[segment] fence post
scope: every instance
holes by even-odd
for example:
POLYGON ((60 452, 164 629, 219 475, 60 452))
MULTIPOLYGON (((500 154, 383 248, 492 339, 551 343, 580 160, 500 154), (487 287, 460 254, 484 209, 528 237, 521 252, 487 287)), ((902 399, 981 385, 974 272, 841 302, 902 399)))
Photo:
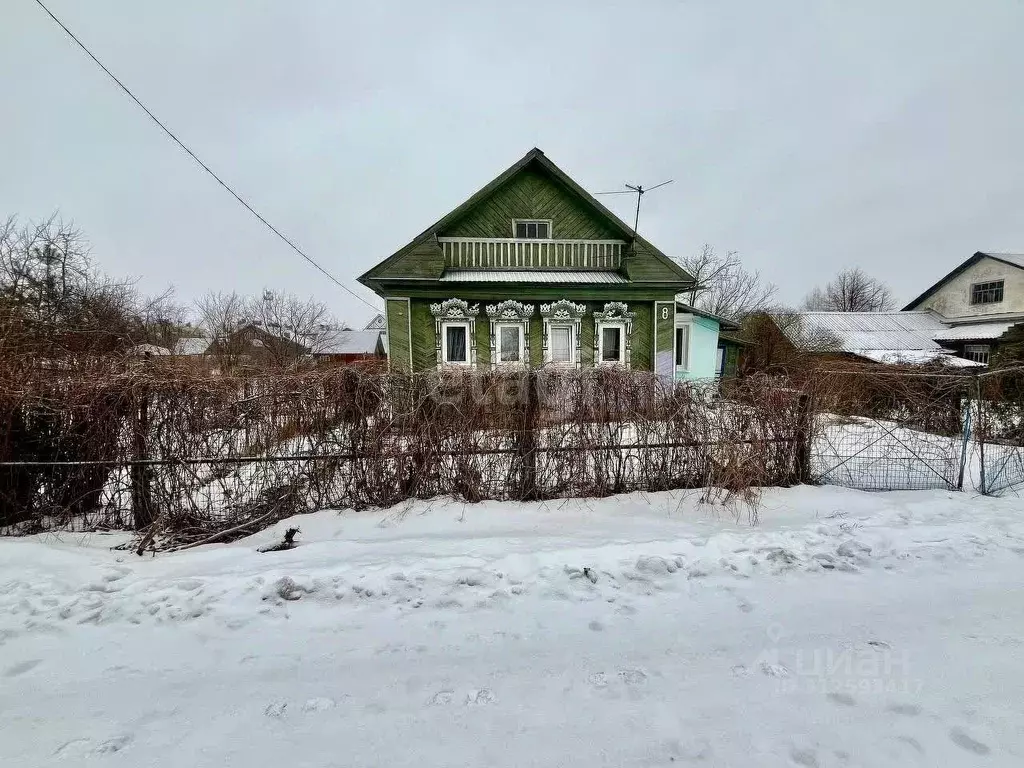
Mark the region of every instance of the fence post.
POLYGON ((957 491, 962 491, 964 482, 966 466, 971 435, 972 423, 972 401, 969 391, 966 400, 966 408, 961 419, 962 441, 957 487, 957 491))
POLYGON ((148 457, 149 411, 149 393, 144 386, 137 395, 134 412, 133 463, 130 470, 131 480, 133 522, 136 530, 144 528, 153 522, 153 513, 150 483, 150 468, 143 463, 148 457))
POLYGON ((808 484, 812 481, 811 472, 811 443, 813 435, 813 402, 811 396, 805 392, 800 395, 798 401, 798 412, 797 427, 795 437, 795 456, 794 477, 795 483, 808 484))
POLYGON ((522 432, 520 442, 521 481, 520 494, 520 500, 529 500, 537 498, 536 433, 540 410, 539 395, 539 380, 537 370, 529 369, 525 375, 527 389, 522 432))
POLYGON ((985 445, 986 434, 984 416, 983 396, 981 383, 982 381, 982 375, 976 376, 976 397, 978 413, 977 425, 975 433, 979 448, 979 452, 980 490, 982 495, 988 495, 988 490, 986 486, 985 445))

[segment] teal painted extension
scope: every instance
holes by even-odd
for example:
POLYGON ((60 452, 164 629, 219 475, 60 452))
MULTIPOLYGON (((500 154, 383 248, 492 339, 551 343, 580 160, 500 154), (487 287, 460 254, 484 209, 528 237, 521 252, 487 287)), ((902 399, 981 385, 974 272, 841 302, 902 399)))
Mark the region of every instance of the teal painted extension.
POLYGON ((692 286, 693 278, 666 255, 639 236, 535 148, 473 196, 358 279, 385 299, 390 366, 397 370, 421 371, 448 367, 487 370, 502 367, 563 366, 577 368, 606 365, 658 372, 668 379, 714 377, 719 317, 689 313, 692 336, 687 346, 685 371, 679 367, 677 295, 692 286))
POLYGON ((680 302, 676 305, 675 328, 675 356, 674 379, 679 380, 705 380, 735 374, 740 342, 720 336, 721 331, 739 331, 739 325, 729 320, 693 308, 680 302))

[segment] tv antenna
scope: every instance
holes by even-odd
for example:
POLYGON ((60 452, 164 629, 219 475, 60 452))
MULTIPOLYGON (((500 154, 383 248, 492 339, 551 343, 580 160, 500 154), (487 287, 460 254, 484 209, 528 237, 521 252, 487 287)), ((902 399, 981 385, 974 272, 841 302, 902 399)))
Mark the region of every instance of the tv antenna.
POLYGON ((638 236, 638 225, 642 196, 646 193, 669 184, 674 180, 668 180, 651 187, 645 188, 641 185, 637 185, 625 184, 626 190, 620 190, 594 193, 598 195, 636 194, 636 206, 634 226, 634 237, 638 236))

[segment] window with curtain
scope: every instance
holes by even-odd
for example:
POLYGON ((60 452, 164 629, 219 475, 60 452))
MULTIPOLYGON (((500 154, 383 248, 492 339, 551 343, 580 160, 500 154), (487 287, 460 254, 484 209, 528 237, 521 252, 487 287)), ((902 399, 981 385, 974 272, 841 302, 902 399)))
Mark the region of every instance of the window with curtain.
POLYGON ((601 327, 600 354, 600 359, 602 363, 622 363, 622 336, 623 330, 620 326, 601 327))
POLYGON ((468 326, 464 325, 449 325, 445 327, 445 361, 449 363, 468 363, 468 326))
POLYGON ((557 363, 573 363, 572 326, 551 326, 549 330, 549 345, 551 361, 557 363))

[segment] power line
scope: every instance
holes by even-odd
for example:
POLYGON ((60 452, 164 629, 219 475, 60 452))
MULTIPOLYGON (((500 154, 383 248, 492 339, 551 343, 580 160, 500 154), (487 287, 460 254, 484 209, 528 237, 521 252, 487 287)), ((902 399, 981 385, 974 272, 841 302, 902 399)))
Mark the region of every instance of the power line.
POLYGON ((208 174, 246 209, 295 252, 338 286, 375 311, 380 311, 378 307, 367 301, 342 283, 274 226, 213 171, 131 92, 73 33, 70 29, 39 0, 34 0, 43 10, 92 60, 99 67, 132 99, 161 130, 183 150, 208 174))

